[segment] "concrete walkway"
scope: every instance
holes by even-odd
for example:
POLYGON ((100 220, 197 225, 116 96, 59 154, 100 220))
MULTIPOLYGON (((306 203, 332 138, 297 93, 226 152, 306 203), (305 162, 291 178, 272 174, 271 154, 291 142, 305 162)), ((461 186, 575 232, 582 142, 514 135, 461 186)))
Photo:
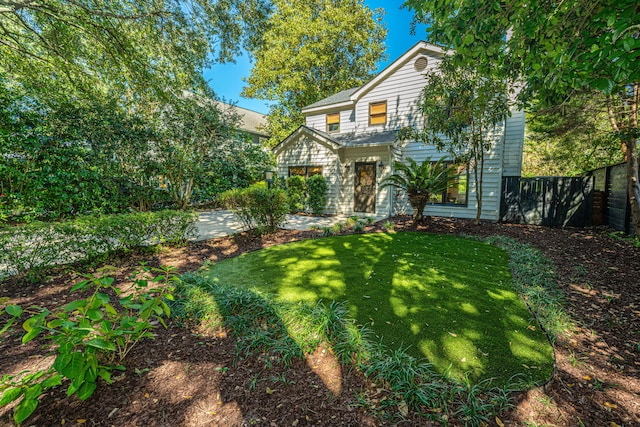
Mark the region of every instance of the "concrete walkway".
MULTIPOLYGON (((194 240, 198 241, 221 237, 229 235, 243 231, 242 224, 231 211, 223 210, 214 210, 199 213, 199 219, 197 223, 197 236, 194 240)), ((343 222, 349 217, 341 215, 326 217, 320 217, 297 215, 287 215, 286 222, 282 228, 293 230, 309 230, 313 227, 320 227, 331 226, 338 222, 343 222)), ((381 220, 385 218, 381 217, 375 220, 381 220)))

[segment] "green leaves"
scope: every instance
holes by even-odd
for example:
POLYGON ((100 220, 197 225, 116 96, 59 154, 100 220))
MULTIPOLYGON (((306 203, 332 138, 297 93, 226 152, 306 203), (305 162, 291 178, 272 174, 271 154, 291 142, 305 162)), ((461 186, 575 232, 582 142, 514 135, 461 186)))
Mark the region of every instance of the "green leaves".
POLYGON ((254 65, 247 80, 247 85, 243 90, 243 96, 272 100, 278 103, 270 108, 268 130, 271 136, 268 145, 275 146, 300 125, 304 124, 304 116, 301 112, 302 108, 324 98, 344 90, 359 86, 368 80, 385 54, 384 40, 386 36, 386 30, 381 22, 381 10, 370 10, 361 0, 344 0, 339 2, 323 0, 304 1, 300 0, 273 0, 275 11, 269 19, 258 43, 250 51, 255 58, 254 65))
MULTIPOLYGON (((47 331, 46 338, 58 352, 51 369, 22 373, 17 376, 5 376, 0 384, 0 390, 4 390, 0 402, 0 407, 22 398, 14 410, 14 418, 17 424, 23 422, 36 410, 39 396, 50 388, 61 385, 64 378, 70 381, 67 391, 67 396, 76 395, 81 401, 88 398, 96 391, 98 378, 103 378, 107 383, 111 382, 111 370, 124 368, 120 363, 134 346, 143 339, 152 338, 153 320, 165 326, 164 317, 170 316, 170 310, 164 299, 170 292, 174 283, 178 281, 172 268, 145 268, 139 273, 147 277, 135 281, 130 294, 124 298, 121 311, 115 309, 108 294, 102 291, 110 288, 117 295, 120 290, 113 288, 114 278, 88 276, 86 280, 73 287, 73 289, 91 293, 87 297, 67 304, 54 313, 42 308, 29 308, 31 316, 23 322, 24 335, 21 342, 26 343, 38 337, 42 331, 47 331), (149 279, 148 274, 156 275, 149 279), (150 282, 156 287, 149 287, 150 282)), ((9 325, 25 313, 19 306, 9 305, 4 310, 12 316, 9 325)))
POLYGON ((15 317, 19 317, 21 316, 23 311, 21 307, 17 305, 10 305, 6 307, 5 308, 6 313, 10 315, 15 317))

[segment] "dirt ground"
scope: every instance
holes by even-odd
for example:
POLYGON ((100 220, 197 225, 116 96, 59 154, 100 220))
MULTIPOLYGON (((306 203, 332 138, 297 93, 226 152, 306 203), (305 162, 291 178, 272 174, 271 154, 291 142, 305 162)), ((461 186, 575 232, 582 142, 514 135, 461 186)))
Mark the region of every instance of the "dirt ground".
MULTIPOLYGON (((288 368, 256 358, 234 361, 234 339, 226 330, 209 337, 174 323, 167 329, 158 328, 156 340, 148 340, 136 347, 125 361, 127 368, 112 385, 100 384, 94 395, 86 401, 65 397, 63 386, 44 395, 35 413, 24 425, 45 426, 74 425, 109 426, 285 426, 320 425, 327 426, 434 425, 410 414, 406 420, 384 418, 379 410, 366 410, 358 403, 366 394, 371 405, 376 406, 385 396, 384 386, 369 382, 357 372, 339 365, 329 349, 322 349, 288 368)), ((519 394, 514 401, 515 408, 491 423, 518 426, 639 426, 640 422, 640 252, 630 241, 613 238, 607 229, 560 229, 487 223, 477 227, 465 220, 433 218, 416 228, 407 217, 394 218, 397 230, 413 230, 440 233, 479 235, 506 235, 539 248, 555 265, 557 279, 566 299, 566 309, 578 327, 574 332, 556 343, 557 368, 551 381, 543 387, 519 394)), ((173 265, 183 272, 197 269, 207 260, 215 261, 272 245, 299 239, 318 237, 319 232, 282 231, 270 236, 256 237, 245 234, 189 244, 186 248, 165 248, 159 253, 142 253, 112 258, 107 262, 116 268, 115 276, 118 283, 126 283, 142 261, 155 265, 173 265)), ((0 300, 8 296, 11 304, 38 305, 52 309, 71 300, 68 288, 82 278, 67 267, 53 272, 44 280, 34 284, 23 278, 11 278, 0 284, 0 300)), ((0 373, 9 374, 51 363, 51 357, 34 343, 19 345, 20 335, 17 331, 3 336, 0 342, 0 373)), ((0 426, 13 425, 10 407, 0 408, 0 426)), ((367 232, 380 231, 381 225, 368 226, 367 232)))

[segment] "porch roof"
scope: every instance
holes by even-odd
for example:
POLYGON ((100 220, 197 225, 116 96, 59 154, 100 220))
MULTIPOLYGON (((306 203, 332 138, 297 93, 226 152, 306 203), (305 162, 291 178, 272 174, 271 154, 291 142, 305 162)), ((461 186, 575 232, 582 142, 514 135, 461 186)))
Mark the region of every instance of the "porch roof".
POLYGON ((347 134, 333 135, 333 137, 342 147, 370 146, 391 145, 396 141, 396 130, 391 130, 389 131, 383 131, 366 133, 354 134, 353 133, 347 134))

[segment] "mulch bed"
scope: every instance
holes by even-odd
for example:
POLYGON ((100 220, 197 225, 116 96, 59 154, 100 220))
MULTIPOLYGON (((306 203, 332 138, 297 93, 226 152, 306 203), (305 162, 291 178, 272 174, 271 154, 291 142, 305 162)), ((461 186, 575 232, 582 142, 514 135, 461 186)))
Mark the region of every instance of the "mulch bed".
MULTIPOLYGON (((288 367, 258 357, 234 361, 234 339, 224 331, 206 335, 177 324, 170 324, 168 329, 157 329, 157 339, 145 341, 135 348, 126 360, 127 370, 112 385, 100 384, 95 394, 85 402, 65 397, 64 386, 44 395, 36 412, 24 425, 171 426, 217 425, 221 426, 372 425, 433 425, 414 416, 404 421, 380 417, 357 403, 366 394, 374 406, 384 399, 385 389, 337 363, 330 349, 322 349, 288 367)), ((517 395, 515 409, 500 415, 499 421, 505 425, 604 426, 640 426, 640 250, 629 241, 613 238, 605 228, 560 229, 489 223, 476 226, 469 221, 430 217, 425 224, 414 226, 408 217, 393 218, 396 229, 471 235, 505 235, 537 247, 554 263, 558 283, 566 298, 566 309, 578 327, 571 335, 556 342, 557 368, 551 381, 542 387, 517 395)), ((198 269, 206 260, 215 261, 272 245, 318 236, 318 232, 281 231, 273 235, 260 237, 244 234, 202 242, 190 243, 186 248, 165 248, 159 253, 137 253, 110 259, 117 283, 126 283, 142 261, 154 266, 173 265, 183 272, 198 269)), ((68 288, 82 278, 67 266, 50 273, 46 279, 34 284, 23 278, 11 278, 0 284, 0 298, 7 297, 15 304, 44 306, 51 309, 72 300, 68 288)), ((4 335, 0 344, 0 373, 9 373, 46 365, 51 360, 34 342, 20 347, 18 333, 4 335)), ((0 425, 12 425, 11 406, 0 409, 0 425)), ((368 232, 381 231, 380 224, 367 227, 368 232)))

